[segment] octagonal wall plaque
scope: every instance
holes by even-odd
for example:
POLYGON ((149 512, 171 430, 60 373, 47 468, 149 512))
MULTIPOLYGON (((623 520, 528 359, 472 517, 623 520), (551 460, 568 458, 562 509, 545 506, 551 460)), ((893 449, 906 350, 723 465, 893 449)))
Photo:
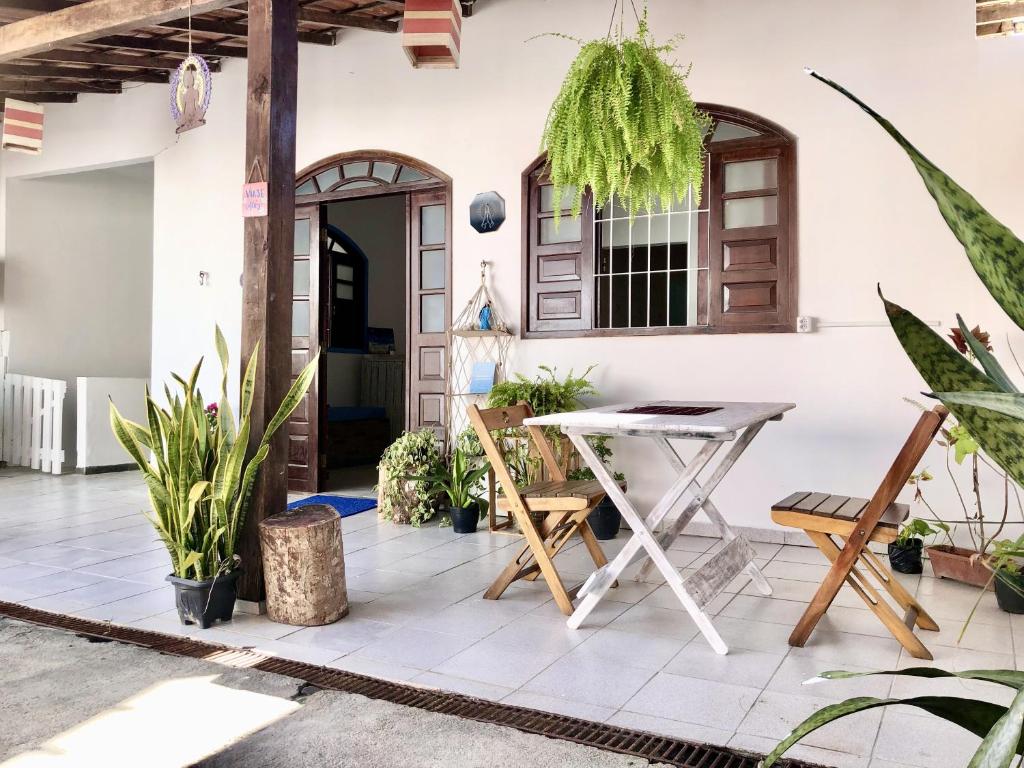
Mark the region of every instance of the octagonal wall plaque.
POLYGON ((480 193, 475 196, 470 207, 470 224, 478 233, 490 233, 498 230, 506 218, 505 199, 495 191, 480 193))

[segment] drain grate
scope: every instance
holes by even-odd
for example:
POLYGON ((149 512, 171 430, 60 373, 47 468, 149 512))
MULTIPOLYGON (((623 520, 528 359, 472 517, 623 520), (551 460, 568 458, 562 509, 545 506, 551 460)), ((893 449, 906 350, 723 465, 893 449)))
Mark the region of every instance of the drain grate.
MULTIPOLYGON (((21 605, 0 601, 0 616, 75 633, 93 642, 112 641, 139 646, 166 654, 202 659, 230 666, 250 668, 291 677, 318 688, 354 694, 433 712, 516 729, 525 732, 563 740, 682 768, 756 768, 758 758, 727 748, 700 744, 616 726, 479 699, 464 695, 387 681, 341 670, 264 655, 248 649, 237 649, 206 642, 47 612, 21 605)), ((791 768, 813 768, 811 764, 785 759, 779 764, 791 768)))

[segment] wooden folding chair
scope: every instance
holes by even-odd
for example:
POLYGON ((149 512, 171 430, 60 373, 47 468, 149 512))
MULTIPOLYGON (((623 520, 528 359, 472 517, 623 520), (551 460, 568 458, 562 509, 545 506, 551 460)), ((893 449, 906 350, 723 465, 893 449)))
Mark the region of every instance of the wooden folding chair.
POLYGON ((473 405, 467 407, 469 420, 479 438, 504 495, 496 500, 498 507, 511 513, 527 541, 518 554, 506 567, 483 596, 487 599, 497 600, 511 583, 520 579, 534 580, 542 574, 558 606, 565 615, 572 615, 572 601, 581 585, 567 590, 552 561, 577 531, 595 565, 598 569, 608 563, 587 522, 588 514, 605 498, 605 491, 596 480, 568 481, 541 429, 535 426, 524 426, 523 421, 534 414, 525 401, 514 406, 482 410, 473 405), (550 479, 542 481, 517 489, 503 456, 491 433, 512 428, 525 428, 529 439, 536 448, 550 479))
POLYGON ((921 629, 937 631, 939 627, 918 602, 893 576, 878 557, 867 548, 869 542, 889 543, 896 539, 899 525, 909 516, 909 507, 895 501, 942 425, 948 411, 940 405, 923 414, 871 500, 824 493, 796 492, 772 506, 772 519, 781 525, 803 529, 833 565, 789 638, 790 646, 803 646, 819 621, 829 608, 844 582, 848 583, 909 653, 916 658, 932 659, 932 655, 913 631, 915 625, 921 629), (906 613, 902 619, 867 579, 870 575, 906 613))

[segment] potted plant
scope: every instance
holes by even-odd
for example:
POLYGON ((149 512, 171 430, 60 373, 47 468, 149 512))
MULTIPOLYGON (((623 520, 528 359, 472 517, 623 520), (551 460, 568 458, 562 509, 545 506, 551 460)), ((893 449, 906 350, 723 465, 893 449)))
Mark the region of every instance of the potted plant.
POLYGON ((411 476, 411 480, 425 483, 431 495, 446 497, 450 516, 454 532, 460 534, 475 533, 481 514, 481 507, 478 485, 488 470, 489 464, 473 467, 465 450, 458 445, 454 450, 449 465, 438 464, 433 472, 425 475, 411 476))
POLYGON ((936 522, 934 527, 918 517, 902 525, 895 541, 888 544, 888 556, 892 569, 898 572, 906 574, 921 574, 923 570, 922 554, 925 537, 933 536, 943 532, 949 533, 949 526, 941 522, 936 522))
POLYGON ((410 524, 417 528, 435 515, 434 495, 425 481, 411 479, 413 475, 424 475, 432 472, 441 464, 442 459, 437 436, 433 431, 426 429, 413 432, 404 432, 384 451, 379 465, 378 500, 378 510, 382 518, 398 524, 410 524))
POLYGON ((146 391, 147 425, 141 425, 124 419, 112 401, 110 405, 111 427, 118 441, 138 466, 149 491, 152 513, 148 516, 171 556, 172 572, 166 579, 174 585, 178 615, 183 624, 197 623, 205 630, 214 620, 231 620, 235 599, 235 584, 242 564, 236 551, 254 484, 270 449, 271 439, 301 401, 317 370, 316 356, 298 375, 267 427, 254 453, 246 460, 251 434, 251 415, 259 351, 258 344, 248 361, 241 387, 240 417, 236 425, 227 393, 229 363, 226 339, 217 327, 215 344, 222 368, 221 397, 217 408, 206 408, 197 384, 203 360, 198 363, 187 380, 172 374, 181 392, 172 396, 170 389, 165 387, 167 407, 160 407, 146 391))
MULTIPOLYGON (((619 531, 622 519, 621 514, 610 496, 606 496, 588 516, 587 520, 595 537, 599 540, 610 540, 615 538, 619 531)), ((587 439, 596 454, 605 465, 609 464, 613 453, 608 444, 610 436, 592 436, 587 439)), ((567 477, 571 480, 592 480, 596 478, 590 467, 581 467, 569 473, 567 477)), ((620 472, 615 472, 613 476, 622 489, 626 491, 626 477, 620 472)))
POLYGON ((997 604, 1005 612, 1016 614, 1024 614, 1024 573, 1021 568, 1024 563, 1024 534, 1015 540, 1006 539, 996 542, 987 563, 993 574, 997 604))

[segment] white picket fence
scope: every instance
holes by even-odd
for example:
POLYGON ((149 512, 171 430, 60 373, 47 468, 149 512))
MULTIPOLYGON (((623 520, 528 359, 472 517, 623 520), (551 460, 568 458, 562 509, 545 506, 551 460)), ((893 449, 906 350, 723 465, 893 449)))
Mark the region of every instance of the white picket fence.
POLYGON ((0 377, 0 460, 12 466, 22 466, 60 475, 64 456, 62 440, 63 405, 67 387, 65 381, 9 373, 0 377))

